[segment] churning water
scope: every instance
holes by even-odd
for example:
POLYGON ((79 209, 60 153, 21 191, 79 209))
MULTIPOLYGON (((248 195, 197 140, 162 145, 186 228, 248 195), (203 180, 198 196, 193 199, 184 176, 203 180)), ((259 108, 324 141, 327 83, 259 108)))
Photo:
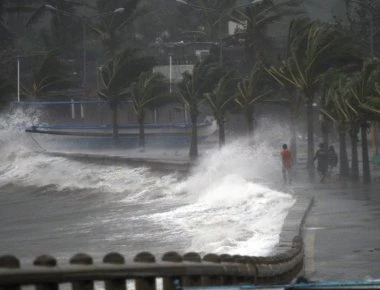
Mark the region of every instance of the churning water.
POLYGON ((165 252, 174 250, 179 252, 196 251, 200 253, 222 253, 248 255, 269 255, 278 242, 280 230, 289 208, 293 205, 294 199, 291 195, 273 190, 267 185, 274 180, 280 180, 279 149, 264 144, 253 149, 244 142, 234 142, 223 149, 208 152, 188 176, 184 177, 176 173, 171 174, 152 172, 147 168, 108 163, 102 164, 48 156, 38 151, 35 142, 23 131, 24 123, 30 123, 30 115, 14 110, 11 114, 3 114, 0 120, 1 131, 0 182, 0 255, 13 254, 21 258, 23 263, 28 263, 41 254, 50 254, 65 262, 78 251, 88 253, 98 260, 111 251, 118 251, 128 259, 132 259, 140 251, 150 251, 159 258, 165 252))

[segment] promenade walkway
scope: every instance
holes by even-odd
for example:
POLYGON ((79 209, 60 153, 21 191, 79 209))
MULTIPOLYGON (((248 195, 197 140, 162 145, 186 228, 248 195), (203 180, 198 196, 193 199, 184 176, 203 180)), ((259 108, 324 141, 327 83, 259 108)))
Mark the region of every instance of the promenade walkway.
POLYGON ((294 192, 314 198, 313 206, 309 212, 304 226, 303 233, 306 251, 305 256, 305 276, 310 280, 316 281, 357 280, 367 280, 380 279, 380 184, 379 180, 380 172, 375 169, 372 170, 373 182, 369 185, 338 180, 336 175, 330 180, 322 184, 317 182, 309 183, 306 175, 305 164, 297 166, 295 181, 293 187, 294 192))
MULTIPOLYGON (((335 177, 323 184, 317 182, 309 183, 304 162, 296 167, 293 185, 283 189, 294 195, 300 201, 290 212, 283 229, 280 239, 280 246, 288 246, 293 236, 297 234, 302 219, 306 217, 303 227, 303 233, 305 245, 305 277, 313 281, 362 280, 380 279, 380 183, 379 179, 380 171, 372 171, 375 180, 371 185, 367 186, 350 182, 342 182, 335 177), (314 202, 310 208, 310 201, 314 202)), ((76 158, 88 158, 103 159, 143 164, 147 163, 172 170, 173 166, 187 170, 190 164, 187 150, 161 150, 141 152, 136 150, 115 150, 107 152, 74 152, 70 153, 54 152, 47 152, 47 154, 60 155, 76 158)))

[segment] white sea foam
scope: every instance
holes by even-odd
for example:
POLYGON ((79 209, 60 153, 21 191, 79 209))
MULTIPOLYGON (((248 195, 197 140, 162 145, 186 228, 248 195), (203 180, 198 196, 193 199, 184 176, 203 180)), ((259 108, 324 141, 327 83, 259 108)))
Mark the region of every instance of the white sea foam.
POLYGON ((278 158, 267 146, 250 147, 245 141, 240 141, 226 146, 220 151, 208 152, 208 157, 203 159, 188 179, 178 185, 176 189, 179 192, 186 192, 187 204, 176 209, 154 215, 150 218, 159 220, 174 232, 181 233, 192 236, 192 241, 189 251, 194 251, 248 255, 267 255, 272 251, 278 242, 280 231, 288 210, 295 203, 291 195, 276 191, 258 183, 257 178, 261 181, 268 180, 274 180, 278 178, 278 158))
MULTIPOLYGON (((268 255, 278 242, 279 234, 285 217, 294 200, 292 196, 269 188, 265 184, 280 180, 279 148, 270 147, 268 142, 262 142, 253 147, 244 140, 239 140, 226 146, 221 150, 212 150, 202 153, 202 158, 186 179, 179 179, 176 174, 165 175, 153 173, 144 167, 135 168, 123 165, 107 164, 98 164, 77 161, 60 157, 52 157, 38 152, 38 145, 23 132, 23 126, 30 121, 30 115, 18 110, 0 117, 0 135, 2 142, 2 152, 0 168, 0 186, 11 184, 26 187, 32 186, 37 187, 53 186, 58 191, 85 191, 89 193, 102 193, 104 201, 110 199, 120 204, 135 205, 141 208, 130 220, 146 221, 162 229, 162 237, 152 237, 154 241, 158 239, 170 240, 175 245, 175 240, 190 236, 188 251, 223 253, 250 255, 268 255)), ((85 227, 91 233, 91 227, 99 223, 110 224, 110 221, 124 218, 116 211, 111 213, 100 222, 98 217, 85 225, 79 221, 76 225, 80 228, 85 227)), ((122 240, 122 236, 134 235, 138 238, 142 233, 122 233, 116 225, 117 232, 108 236, 108 241, 122 240)), ((75 223, 69 231, 74 231, 75 223)), ((145 237, 149 237, 149 233, 143 233, 145 237)))

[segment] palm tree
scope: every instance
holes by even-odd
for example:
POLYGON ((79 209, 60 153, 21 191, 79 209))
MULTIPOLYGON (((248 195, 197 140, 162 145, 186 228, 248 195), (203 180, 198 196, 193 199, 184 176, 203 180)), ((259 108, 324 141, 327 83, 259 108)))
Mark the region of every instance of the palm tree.
POLYGON ((245 28, 239 33, 236 34, 245 39, 245 49, 247 65, 250 69, 254 65, 257 56, 268 51, 268 50, 273 49, 273 40, 268 36, 267 31, 268 26, 276 22, 285 16, 294 15, 301 13, 298 9, 293 9, 300 4, 300 1, 295 0, 285 1, 281 1, 281 3, 276 3, 272 0, 263 0, 259 1, 253 1, 251 5, 244 6, 246 8, 235 9, 231 14, 231 19, 245 28))
MULTIPOLYGON (((323 115, 331 120, 337 125, 339 136, 339 143, 340 177, 349 177, 349 170, 346 141, 346 135, 352 120, 352 115, 347 103, 350 97, 349 90, 350 92, 351 79, 345 74, 339 71, 333 71, 327 75, 329 75, 329 80, 327 84, 328 88, 323 102, 322 101, 320 110, 323 115)), ((352 150, 352 157, 355 161, 351 164, 357 164, 357 148, 353 143, 352 150)))
POLYGON ((211 108, 213 115, 217 122, 219 129, 219 146, 222 147, 225 143, 225 117, 227 110, 233 101, 236 90, 236 86, 237 80, 235 73, 229 72, 221 76, 221 77, 214 88, 211 92, 205 94, 206 101, 211 108))
POLYGON ((145 117, 145 110, 154 102, 163 97, 163 93, 166 92, 166 78, 162 74, 158 73, 154 73, 150 71, 147 71, 140 74, 137 81, 132 84, 132 95, 131 93, 133 107, 132 107, 136 115, 139 126, 139 147, 144 150, 145 146, 145 131, 144 127, 145 117))
POLYGON ((63 62, 54 52, 49 52, 46 56, 41 63, 33 73, 32 83, 30 86, 26 84, 22 84, 22 94, 30 99, 36 99, 46 97, 46 94, 48 91, 66 88, 70 85, 71 81, 69 70, 67 66, 63 62))
POLYGON ((319 89, 323 75, 330 67, 341 66, 340 59, 349 58, 352 54, 347 37, 330 25, 318 22, 306 22, 302 20, 297 20, 292 24, 302 28, 302 33, 298 33, 298 37, 293 38, 291 45, 291 53, 289 57, 283 61, 281 67, 271 67, 268 71, 277 81, 283 84, 288 83, 301 92, 305 100, 307 109, 308 143, 308 153, 307 166, 309 170, 310 177, 314 178, 314 166, 313 162, 314 150, 314 113, 313 104, 315 100, 315 94, 319 89))
POLYGON ((252 138, 254 129, 253 124, 253 120, 254 108, 257 103, 272 93, 272 91, 265 86, 266 82, 266 76, 263 69, 262 69, 261 65, 255 65, 252 69, 248 77, 246 77, 239 81, 237 85, 237 92, 235 97, 235 101, 243 111, 246 119, 248 131, 247 129, 248 138, 252 138))
POLYGON ((119 139, 118 128, 118 109, 120 102, 122 96, 126 94, 126 90, 132 83, 136 81, 141 73, 145 71, 151 70, 154 65, 154 59, 150 57, 139 57, 136 50, 127 49, 113 57, 101 70, 100 77, 102 88, 98 93, 101 97, 107 101, 112 111, 112 117, 113 139, 116 146, 119 139))
POLYGON ((371 176, 370 172, 369 161, 368 142, 367 133, 369 126, 369 120, 368 111, 364 109, 366 104, 368 105, 368 100, 372 97, 377 96, 377 81, 380 75, 380 64, 376 61, 370 60, 365 63, 363 67, 362 71, 356 74, 353 80, 353 84, 351 88, 351 92, 356 106, 350 106, 351 110, 358 116, 360 128, 361 135, 363 175, 363 183, 371 183, 371 176))
POLYGON ((198 156, 197 127, 197 120, 199 113, 199 104, 204 101, 204 94, 210 92, 214 86, 217 79, 220 73, 219 66, 210 59, 212 58, 208 58, 203 61, 199 62, 195 65, 192 73, 184 72, 182 81, 178 84, 179 94, 179 98, 189 112, 192 127, 191 140, 189 153, 190 159, 196 159, 198 156))
MULTIPOLYGON (((265 64, 263 67, 266 71, 284 90, 287 97, 287 102, 289 103, 290 115, 290 128, 291 132, 290 147, 291 153, 292 151, 293 162, 297 162, 297 125, 300 114, 302 103, 303 105, 303 96, 299 92, 299 91, 292 83, 287 80, 292 78, 291 70, 282 70, 283 77, 279 78, 278 74, 273 72, 273 66, 271 69, 269 65, 265 64)), ((287 47, 284 55, 284 59, 288 59, 292 57, 292 51, 294 43, 297 39, 303 35, 305 28, 309 25, 309 21, 304 18, 297 18, 291 22, 288 29, 287 40, 287 47)))

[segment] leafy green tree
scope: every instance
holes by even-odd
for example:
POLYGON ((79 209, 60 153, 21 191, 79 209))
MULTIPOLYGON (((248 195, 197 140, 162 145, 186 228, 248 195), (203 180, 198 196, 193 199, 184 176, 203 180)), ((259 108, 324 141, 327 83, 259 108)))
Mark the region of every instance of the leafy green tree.
POLYGON ((236 93, 237 78, 234 72, 227 72, 221 76, 216 85, 211 92, 205 94, 205 98, 212 111, 213 115, 217 122, 219 129, 219 146, 222 147, 225 143, 225 116, 228 109, 230 107, 236 93))
POLYGON ((154 73, 150 71, 146 71, 141 73, 138 78, 137 81, 132 84, 132 92, 131 97, 133 106, 132 107, 136 115, 139 126, 139 146, 141 149, 145 149, 145 130, 144 126, 145 118, 145 110, 153 104, 157 103, 158 100, 164 98, 167 91, 167 80, 162 74, 158 73, 154 73))
POLYGON ((178 97, 190 114, 190 118, 192 127, 189 155, 191 159, 196 159, 198 156, 197 121, 199 114, 199 106, 204 100, 204 94, 210 92, 213 88, 220 74, 220 67, 209 58, 206 59, 197 63, 194 67, 192 73, 186 72, 183 74, 183 78, 178 85, 178 97))
POLYGON ((252 139, 254 129, 253 124, 254 106, 260 101, 269 96, 274 92, 266 86, 267 80, 267 76, 261 65, 255 65, 252 69, 248 77, 246 77, 239 81, 237 85, 237 92, 235 97, 235 101, 239 106, 242 110, 246 119, 248 131, 248 136, 252 139))
POLYGON ((138 56, 137 51, 128 48, 116 55, 101 69, 100 77, 101 85, 102 87, 98 93, 100 97, 106 100, 111 108, 112 114, 113 139, 116 146, 119 140, 118 125, 118 109, 122 97, 126 95, 126 92, 132 83, 136 81, 141 73, 145 71, 151 70, 155 63, 153 57, 146 57, 138 56))

